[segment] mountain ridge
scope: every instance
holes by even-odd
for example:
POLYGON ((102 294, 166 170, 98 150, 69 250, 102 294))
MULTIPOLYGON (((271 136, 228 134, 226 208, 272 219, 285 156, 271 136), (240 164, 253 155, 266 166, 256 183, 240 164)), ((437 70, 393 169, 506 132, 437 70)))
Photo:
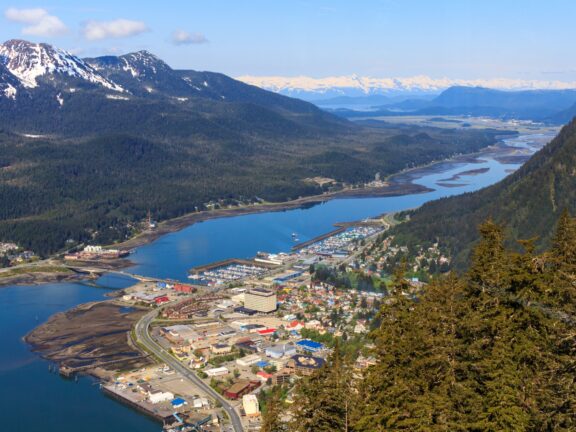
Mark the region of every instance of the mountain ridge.
POLYGON ((531 157, 523 166, 500 182, 479 191, 425 203, 421 208, 405 214, 410 215, 410 220, 397 226, 394 230, 397 242, 412 245, 438 242, 453 257, 456 268, 464 268, 468 262, 471 250, 478 238, 477 226, 488 218, 505 225, 510 237, 520 239, 537 238, 536 244, 540 250, 549 245, 553 230, 562 211, 566 209, 572 213, 576 212, 576 119, 565 125, 554 139, 531 157))
POLYGON ((529 90, 544 89, 549 90, 576 89, 576 81, 572 82, 539 80, 512 79, 508 78, 480 79, 466 79, 434 78, 424 75, 405 77, 376 77, 353 75, 334 76, 319 78, 304 76, 285 77, 281 76, 253 76, 249 75, 237 76, 238 80, 275 92, 316 102, 321 100, 338 96, 362 96, 378 94, 387 95, 402 94, 406 95, 415 94, 438 94, 442 91, 454 86, 481 87, 503 90, 529 90))

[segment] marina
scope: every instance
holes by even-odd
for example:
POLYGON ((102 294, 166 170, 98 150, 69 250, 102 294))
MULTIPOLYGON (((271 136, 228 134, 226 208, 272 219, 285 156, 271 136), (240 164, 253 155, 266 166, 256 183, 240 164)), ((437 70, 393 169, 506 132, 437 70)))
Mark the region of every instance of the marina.
POLYGON ((250 260, 232 259, 223 261, 192 269, 193 274, 189 275, 190 282, 196 285, 211 286, 218 286, 235 281, 252 277, 259 277, 264 275, 274 266, 269 264, 250 260))

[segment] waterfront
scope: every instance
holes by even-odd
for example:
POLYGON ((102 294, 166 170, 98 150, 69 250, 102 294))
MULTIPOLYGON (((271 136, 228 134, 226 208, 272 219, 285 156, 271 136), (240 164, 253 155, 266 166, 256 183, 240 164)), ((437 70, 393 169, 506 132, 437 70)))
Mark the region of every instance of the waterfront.
MULTIPOLYGON (((333 229, 333 223, 357 220, 387 212, 416 207, 431 199, 472 191, 496 182, 520 165, 506 162, 495 154, 483 154, 480 162, 464 162, 444 164, 421 172, 426 175, 420 178, 417 170, 404 176, 436 190, 429 193, 396 197, 338 199, 307 208, 281 212, 265 213, 210 220, 162 237, 153 243, 138 249, 132 258, 137 265, 131 269, 138 274, 179 279, 185 281, 190 267, 233 257, 246 258, 254 256, 257 251, 277 252, 290 250, 293 245, 292 232, 297 233, 301 242, 333 229), (458 174, 457 185, 441 186, 458 174), (462 174, 471 170, 478 170, 474 176, 462 174)), ((3 332, 0 336, 3 348, 0 354, 0 382, 3 388, 0 398, 3 409, 2 419, 5 429, 15 431, 33 431, 64 432, 79 429, 90 431, 159 431, 157 424, 101 394, 88 378, 81 379, 79 383, 62 379, 55 374, 48 373, 48 363, 39 359, 21 340, 26 333, 54 313, 68 309, 80 303, 102 299, 109 290, 126 287, 130 281, 105 276, 97 282, 106 288, 77 283, 8 287, 0 289, 0 308, 3 332)), ((528 140, 517 138, 511 142, 517 147, 530 148, 528 140)))

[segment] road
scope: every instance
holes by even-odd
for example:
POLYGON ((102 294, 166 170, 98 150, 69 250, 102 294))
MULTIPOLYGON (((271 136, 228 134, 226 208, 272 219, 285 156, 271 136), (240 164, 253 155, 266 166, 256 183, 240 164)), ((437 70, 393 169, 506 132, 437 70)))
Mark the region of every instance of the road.
POLYGON ((231 420, 232 425, 235 432, 243 432, 242 423, 240 417, 236 411, 227 400, 205 383, 192 371, 183 365, 163 349, 149 334, 149 328, 150 324, 158 314, 158 310, 154 310, 141 318, 135 327, 135 333, 137 338, 147 349, 173 369, 181 374, 185 378, 214 398, 215 400, 219 401, 231 420))

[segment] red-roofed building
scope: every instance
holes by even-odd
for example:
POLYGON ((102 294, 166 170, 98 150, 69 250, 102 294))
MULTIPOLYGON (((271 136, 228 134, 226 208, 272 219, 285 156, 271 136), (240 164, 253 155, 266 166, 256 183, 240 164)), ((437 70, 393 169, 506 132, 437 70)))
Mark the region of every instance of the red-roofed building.
POLYGON ((174 285, 174 290, 178 292, 187 293, 192 293, 196 291, 195 288, 190 285, 178 283, 174 285))
POLYGON ((257 333, 263 336, 270 336, 276 332, 276 329, 272 328, 267 328, 269 329, 258 330, 257 333))
POLYGON ((158 305, 160 305, 166 303, 170 301, 168 297, 166 296, 159 296, 154 298, 154 302, 158 305))
POLYGON ((258 371, 256 375, 264 382, 273 377, 273 375, 264 371, 258 371))
POLYGON ((289 323, 286 328, 288 330, 294 330, 298 331, 302 329, 304 327, 304 323, 301 322, 297 320, 294 320, 289 323))

